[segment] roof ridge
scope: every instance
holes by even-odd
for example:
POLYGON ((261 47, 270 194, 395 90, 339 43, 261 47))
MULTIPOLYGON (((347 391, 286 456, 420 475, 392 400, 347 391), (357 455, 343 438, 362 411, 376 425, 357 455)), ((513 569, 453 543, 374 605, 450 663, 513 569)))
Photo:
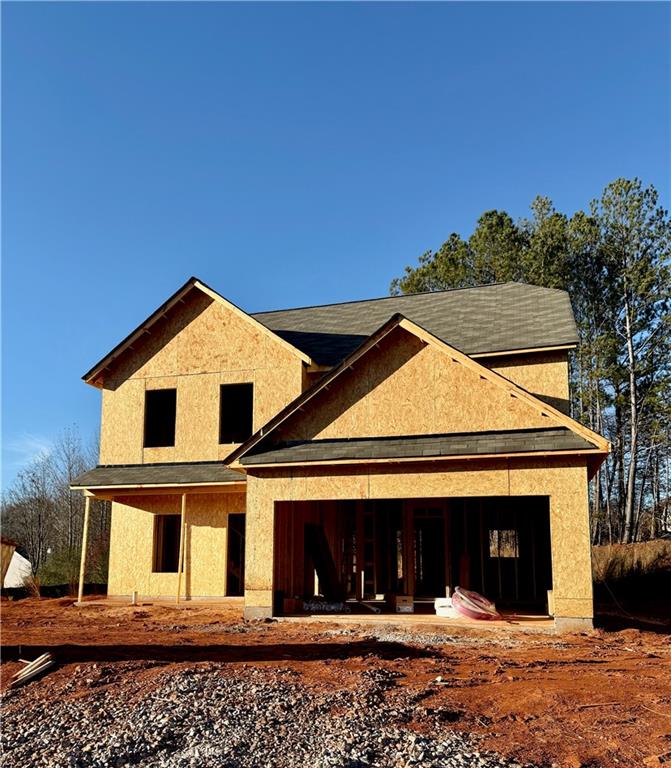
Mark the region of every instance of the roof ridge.
POLYGON ((429 295, 435 295, 501 286, 510 285, 518 285, 567 293, 564 289, 552 288, 519 281, 504 281, 500 282, 485 283, 473 286, 465 286, 433 291, 424 291, 413 293, 384 296, 330 303, 280 308, 272 310, 265 310, 249 313, 254 317, 258 315, 266 315, 280 312, 284 312, 331 307, 380 301, 429 295))

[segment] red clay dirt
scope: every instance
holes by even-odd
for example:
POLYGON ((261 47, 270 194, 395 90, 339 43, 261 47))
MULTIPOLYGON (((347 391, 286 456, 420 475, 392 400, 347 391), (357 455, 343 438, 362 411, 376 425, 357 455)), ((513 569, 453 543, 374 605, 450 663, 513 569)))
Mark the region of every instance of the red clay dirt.
POLYGON ((398 683, 422 692, 424 703, 451 712, 455 728, 484 735, 484 748, 541 766, 588 767, 662 765, 671 761, 671 635, 630 629, 616 632, 597 631, 561 636, 494 630, 453 628, 443 622, 433 627, 393 624, 363 625, 353 616, 351 624, 295 622, 242 622, 240 608, 191 605, 180 609, 162 606, 74 606, 71 599, 31 599, 2 603, 2 659, 0 684, 4 691, 11 675, 20 668, 18 657, 32 659, 44 650, 52 650, 59 666, 44 677, 29 684, 31 696, 63 695, 63 683, 78 665, 103 662, 118 669, 116 684, 127 674, 151 687, 153 677, 159 672, 200 661, 291 668, 298 672, 306 685, 328 689, 355 686, 362 672, 379 667, 403 673, 398 683))

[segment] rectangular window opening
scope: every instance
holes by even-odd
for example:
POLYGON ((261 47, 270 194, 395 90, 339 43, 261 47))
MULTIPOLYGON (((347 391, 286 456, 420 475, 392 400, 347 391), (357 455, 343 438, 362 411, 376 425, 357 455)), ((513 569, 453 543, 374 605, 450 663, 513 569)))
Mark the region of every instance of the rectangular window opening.
POLYGON ((154 516, 154 538, 153 573, 177 573, 178 569, 180 530, 181 517, 177 514, 160 514, 154 516))
POLYGON ((251 436, 253 429, 253 383, 239 383, 221 385, 220 392, 220 429, 219 440, 220 444, 233 443, 241 443, 251 436))
POLYGON ((518 532, 514 528, 507 530, 489 530, 489 554, 490 558, 519 558, 518 532))
POLYGON ((144 447, 170 447, 175 445, 176 401, 176 389, 159 389, 155 390, 146 390, 145 397, 144 447))

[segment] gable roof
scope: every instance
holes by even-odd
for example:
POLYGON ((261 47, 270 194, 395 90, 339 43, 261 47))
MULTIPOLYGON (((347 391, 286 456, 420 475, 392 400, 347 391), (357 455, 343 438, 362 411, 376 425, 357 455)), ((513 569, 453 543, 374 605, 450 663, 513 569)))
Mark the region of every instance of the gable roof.
POLYGON ((195 277, 190 277, 185 283, 144 321, 81 377, 84 381, 98 387, 98 380, 105 369, 111 366, 114 361, 132 347, 133 343, 137 341, 154 325, 167 315, 169 311, 184 301, 185 297, 193 290, 198 290, 247 321, 296 355, 305 363, 311 364, 312 360, 307 353, 296 347, 289 341, 281 337, 252 316, 248 314, 204 283, 195 277))
POLYGON ((193 290, 199 290, 266 333, 309 365, 313 363, 330 367, 336 365, 354 351, 391 315, 399 313, 426 329, 440 339, 471 356, 481 356, 514 352, 574 347, 579 342, 569 297, 565 291, 518 283, 506 283, 316 306, 248 314, 197 278, 193 276, 83 376, 83 381, 99 387, 102 373, 193 290))
POLYGON ((483 379, 508 392, 511 397, 517 398, 534 408, 552 421, 555 428, 564 427, 589 442, 597 449, 605 453, 609 452, 609 443, 604 438, 498 373, 488 368, 405 317, 397 313, 385 323, 339 364, 283 409, 264 426, 230 454, 225 460, 225 464, 231 464, 249 453, 261 442, 265 443, 270 435, 274 431, 292 415, 305 408, 318 393, 334 384, 339 377, 373 349, 385 337, 397 328, 401 328, 440 350, 455 362, 459 363, 472 370, 483 379))
POLYGON ((327 305, 254 313, 254 317, 283 338, 306 353, 318 364, 335 365, 353 351, 393 314, 400 313, 444 341, 471 356, 526 350, 574 347, 579 341, 569 297, 566 291, 518 283, 501 283, 453 290, 406 295, 327 305))

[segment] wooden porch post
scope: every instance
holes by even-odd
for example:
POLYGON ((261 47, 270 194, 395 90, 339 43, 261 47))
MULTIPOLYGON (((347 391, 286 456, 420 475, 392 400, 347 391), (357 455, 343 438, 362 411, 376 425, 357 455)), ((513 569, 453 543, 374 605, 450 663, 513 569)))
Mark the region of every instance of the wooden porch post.
POLYGON ((85 497, 85 506, 82 536, 82 543, 80 561, 79 586, 78 589, 78 603, 81 604, 83 599, 83 594, 85 574, 87 550, 91 497, 90 494, 85 497))
POLYGON ((182 575, 184 568, 185 553, 184 548, 186 512, 186 495, 184 492, 181 499, 180 539, 179 542, 178 567, 178 578, 176 599, 176 603, 179 604, 181 591, 182 575))

